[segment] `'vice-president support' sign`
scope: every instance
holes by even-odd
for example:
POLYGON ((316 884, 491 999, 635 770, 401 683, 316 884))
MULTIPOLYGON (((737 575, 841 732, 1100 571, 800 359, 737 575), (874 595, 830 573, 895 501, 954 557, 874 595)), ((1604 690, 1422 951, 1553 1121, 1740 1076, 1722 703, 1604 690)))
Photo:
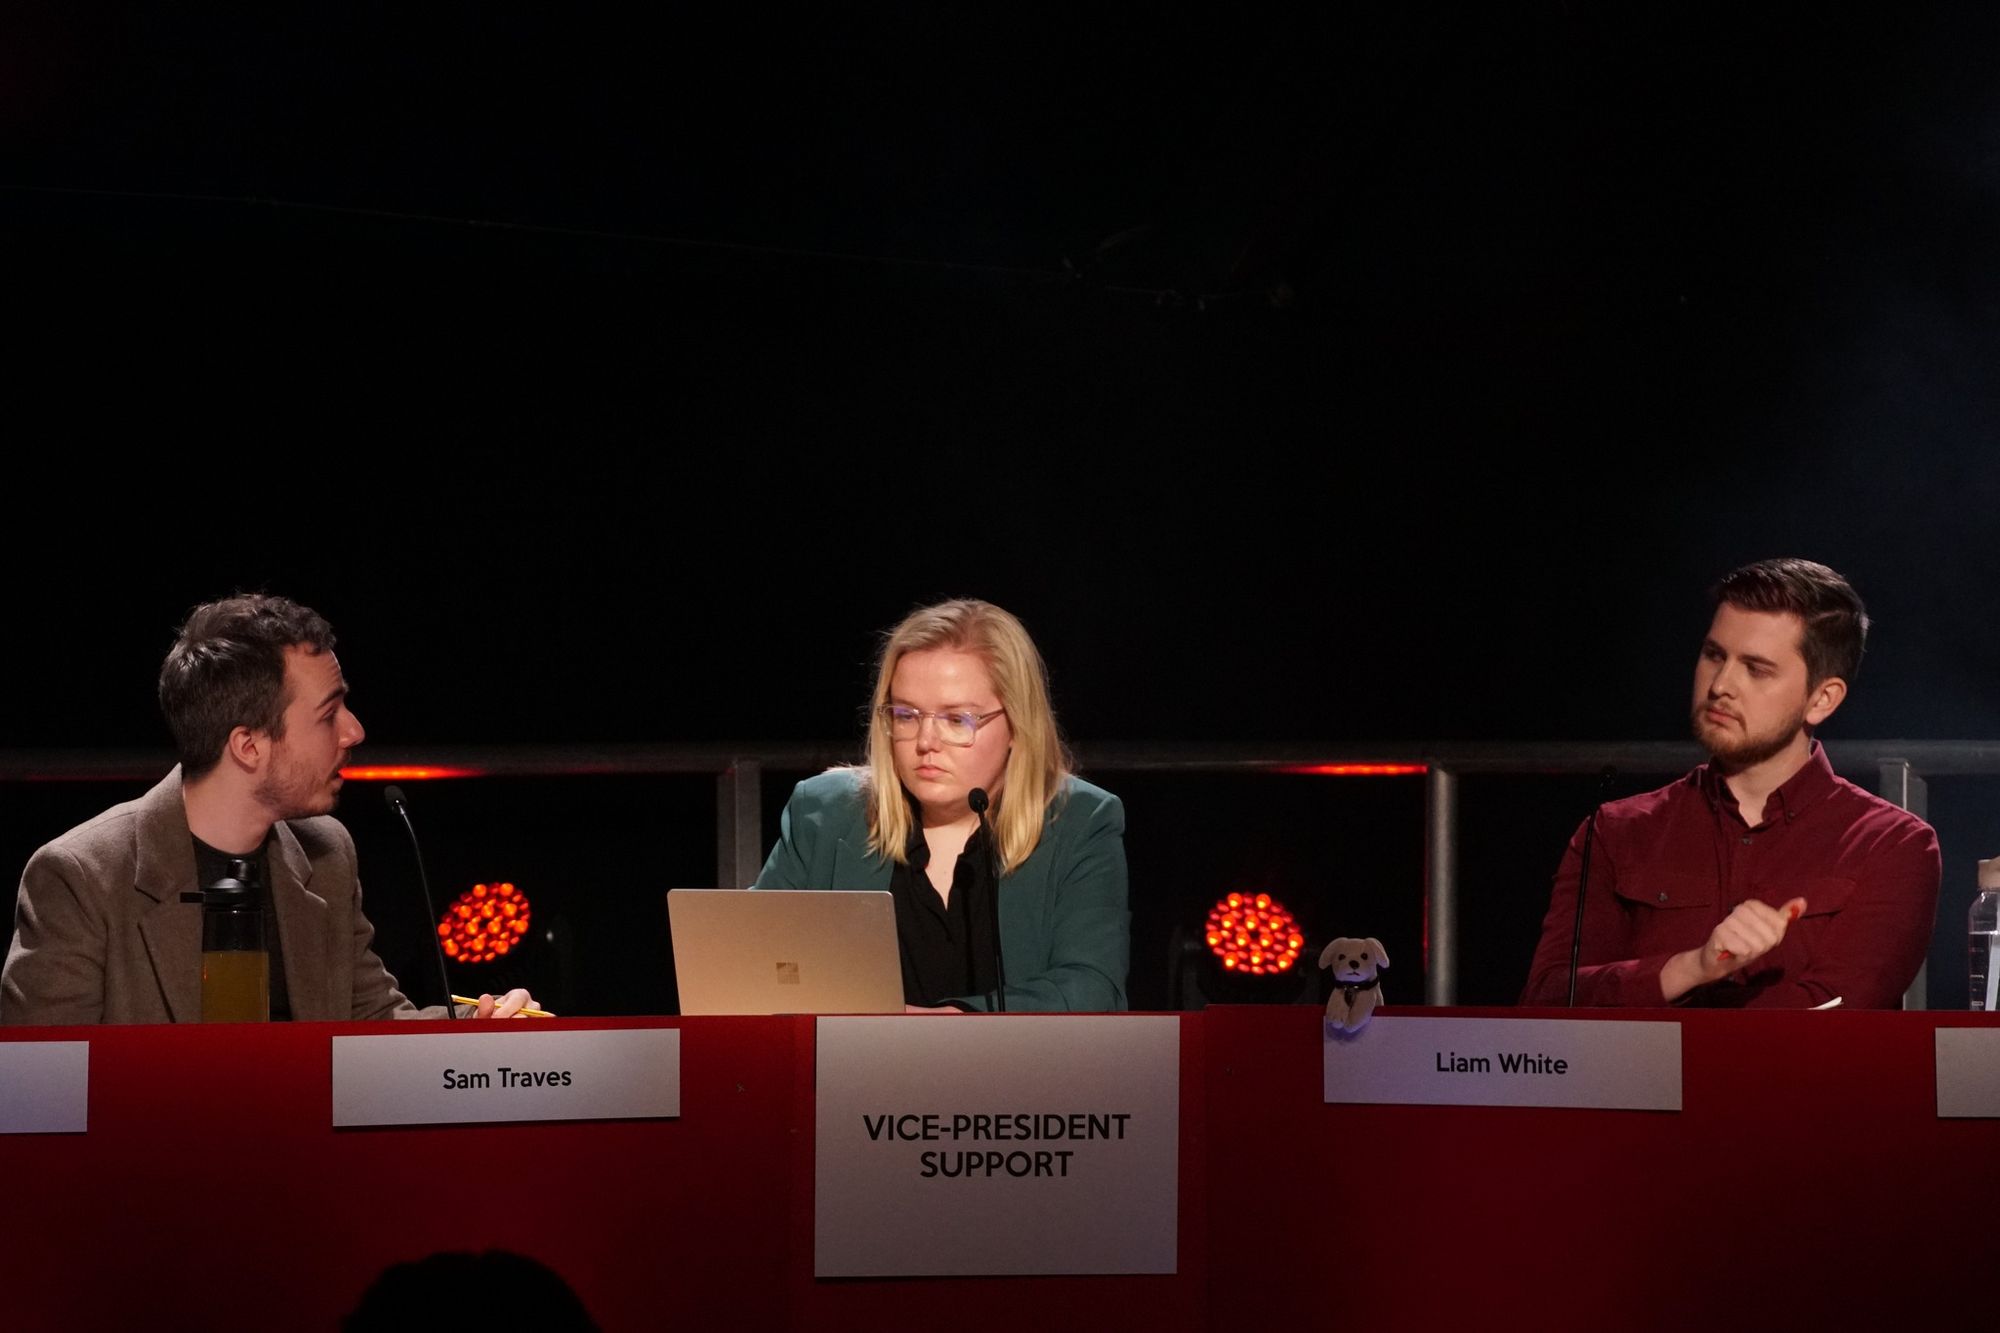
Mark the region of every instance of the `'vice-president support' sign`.
POLYGON ((1175 1272, 1178 1168, 1179 1020, 1169 1016, 1051 1016, 820 1018, 817 1057, 815 1273, 823 1276, 1175 1272))

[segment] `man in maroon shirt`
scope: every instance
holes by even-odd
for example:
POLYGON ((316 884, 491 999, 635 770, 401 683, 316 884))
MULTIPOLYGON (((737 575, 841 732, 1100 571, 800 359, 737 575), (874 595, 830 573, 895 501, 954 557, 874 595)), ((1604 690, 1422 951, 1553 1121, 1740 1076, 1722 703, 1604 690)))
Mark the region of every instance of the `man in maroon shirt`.
MULTIPOLYGON (((1840 706, 1860 665, 1868 623, 1860 598, 1838 573, 1814 562, 1780 558, 1736 569, 1715 587, 1716 612, 1696 664, 1691 724, 1712 760, 1666 788, 1604 805, 1598 815, 1583 926, 1577 998, 1584 1005, 1812 1007, 1838 999, 1847 1007, 1894 1008, 1923 961, 1935 917, 1941 865, 1936 835, 1924 821, 1834 775, 1813 733, 1840 706)), ((1580 826, 1561 863, 1522 1004, 1564 1004, 1585 829, 1580 826)))

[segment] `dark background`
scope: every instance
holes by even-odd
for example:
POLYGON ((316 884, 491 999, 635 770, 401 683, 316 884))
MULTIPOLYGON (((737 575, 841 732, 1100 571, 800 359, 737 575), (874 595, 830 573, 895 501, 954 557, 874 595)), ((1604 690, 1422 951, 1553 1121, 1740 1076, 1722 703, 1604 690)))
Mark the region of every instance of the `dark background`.
MULTIPOLYGON (((130 7, 86 3, 11 10, 0 53, 0 238, 5 261, 4 747, 80 749, 161 745, 149 682, 188 605, 242 587, 286 592, 329 615, 373 745, 853 738, 877 633, 918 602, 979 594, 1020 613, 1050 660, 1063 723, 1077 742, 1678 739, 1708 582, 1747 559, 1804 553, 1850 575, 1879 626, 1865 673, 1827 739, 2000 736, 2000 590, 1989 532, 1999 507, 2000 17, 1975 7, 1833 15, 1817 9, 1324 7, 1312 16, 667 12, 494 4, 130 7)), ((1399 960, 1421 956, 1421 780, 1107 777, 1131 809, 1138 1003, 1165 1003, 1165 938, 1227 887, 1274 887, 1319 930, 1380 934, 1399 960)), ((441 883, 513 877, 573 941, 561 998, 584 1013, 669 1006, 659 889, 714 879, 710 783, 490 779, 414 792, 441 883)), ((1468 1000, 1504 1003, 1519 985, 1561 841, 1592 797, 1587 779, 1467 781, 1468 1000)), ((1976 857, 2000 849, 1999 783, 1933 782, 1947 865, 1934 983, 1944 1004, 1963 1000, 1962 918, 1976 857)), ((347 802, 386 937, 418 929, 402 850, 369 790, 347 802)), ((124 789, 13 789, 1 849, 11 862, 124 789)), ((1392 971, 1391 999, 1422 993, 1413 968, 1392 971)))

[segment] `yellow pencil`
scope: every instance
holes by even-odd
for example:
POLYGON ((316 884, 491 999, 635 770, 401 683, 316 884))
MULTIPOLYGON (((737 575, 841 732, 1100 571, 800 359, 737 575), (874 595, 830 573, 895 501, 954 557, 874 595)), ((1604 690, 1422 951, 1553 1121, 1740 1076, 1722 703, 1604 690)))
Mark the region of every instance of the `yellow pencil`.
MULTIPOLYGON (((534 1008, 522 1008, 512 1017, 521 1018, 552 1018, 557 1016, 552 1013, 534 1008)), ((455 1003, 472 1005, 476 1007, 479 1002, 478 997, 469 997, 454 994, 449 998, 455 1003)))

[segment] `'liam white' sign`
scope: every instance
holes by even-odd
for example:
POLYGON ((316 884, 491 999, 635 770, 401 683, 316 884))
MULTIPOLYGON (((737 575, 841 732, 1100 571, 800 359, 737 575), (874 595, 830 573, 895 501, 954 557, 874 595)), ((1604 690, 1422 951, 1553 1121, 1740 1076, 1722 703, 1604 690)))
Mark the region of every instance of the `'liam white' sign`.
POLYGON ((1940 1027, 1934 1032, 1938 1115, 1943 1118, 2000 1118, 2000 1027, 1940 1027))
POLYGON ((1682 1106, 1681 1027, 1676 1021, 1432 1018, 1378 1014, 1369 1025, 1353 1035, 1323 1024, 1323 1085, 1325 1102, 1572 1107, 1679 1111, 1682 1106))
POLYGON ((335 1127, 354 1126, 676 1117, 680 1110, 680 1033, 678 1028, 552 1032, 508 1024, 482 1024, 477 1032, 333 1037, 332 1122, 335 1127))
POLYGON ((85 1041, 21 1041, 0 1043, 0 1133, 81 1133, 87 1130, 89 1044, 85 1041))
POLYGON ((815 1274, 821 1276, 1173 1273, 1176 1269, 1179 1138, 1179 1019, 1170 1016, 966 1015, 820 1018, 817 1025, 815 1274))

